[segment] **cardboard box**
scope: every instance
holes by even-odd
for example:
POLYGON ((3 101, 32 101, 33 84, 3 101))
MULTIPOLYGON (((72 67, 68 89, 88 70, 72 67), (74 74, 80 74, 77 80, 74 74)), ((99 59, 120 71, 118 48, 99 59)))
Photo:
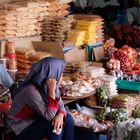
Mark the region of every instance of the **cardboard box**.
POLYGON ((57 42, 53 42, 39 41, 34 41, 32 42, 33 46, 33 49, 34 47, 35 51, 45 51, 52 54, 53 56, 57 58, 64 59, 64 53, 62 49, 61 44, 57 42))
POLYGON ((101 60, 105 58, 105 55, 103 46, 101 46, 93 48, 93 57, 95 58, 92 58, 96 61, 97 61, 101 60))
POLYGON ((61 46, 62 45, 58 42, 47 42, 43 41, 45 42, 39 41, 34 41, 32 42, 33 46, 33 49, 34 47, 35 51, 46 51, 52 54, 54 57, 58 58, 65 59, 65 61, 87 61, 88 59, 87 50, 86 48, 82 49, 78 47, 76 47, 70 50, 64 54, 63 49, 61 46))
POLYGON ((83 49, 79 47, 77 47, 73 48, 72 50, 70 50, 66 53, 64 55, 66 61, 74 61, 72 62, 77 61, 75 62, 84 61, 88 61, 88 55, 87 50, 88 49, 84 48, 83 49))

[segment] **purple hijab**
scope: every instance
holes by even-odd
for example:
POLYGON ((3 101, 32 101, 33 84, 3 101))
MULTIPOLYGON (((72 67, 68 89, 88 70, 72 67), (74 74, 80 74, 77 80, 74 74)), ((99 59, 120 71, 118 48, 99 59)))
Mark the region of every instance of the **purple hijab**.
MULTIPOLYGON (((48 92, 47 84, 44 82, 50 78, 53 78, 57 80, 55 81, 59 81, 60 78, 64 70, 65 65, 65 61, 61 59, 59 59, 52 57, 48 57, 46 58, 45 58, 39 61, 33 65, 31 70, 24 82, 15 90, 14 95, 16 95, 23 89, 27 86, 30 85, 35 85, 40 88, 38 88, 43 100, 46 102, 47 102, 48 92)), ((60 96, 60 92, 58 86, 56 89, 56 97, 59 98, 60 96)))

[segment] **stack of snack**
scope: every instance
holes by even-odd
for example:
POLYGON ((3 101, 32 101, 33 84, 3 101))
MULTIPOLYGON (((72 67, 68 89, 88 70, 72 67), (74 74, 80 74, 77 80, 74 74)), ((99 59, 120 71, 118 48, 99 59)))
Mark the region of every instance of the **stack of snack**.
POLYGON ((125 110, 130 118, 131 114, 132 116, 132 111, 134 110, 135 106, 139 105, 138 104, 137 100, 135 96, 133 96, 126 94, 119 94, 121 95, 114 96, 111 100, 111 106, 114 108, 120 109, 120 108, 125 110))
POLYGON ((67 36, 67 33, 71 28, 73 20, 71 16, 69 16, 67 17, 59 18, 57 17, 46 19, 44 27, 44 39, 47 41, 64 42, 62 41, 66 40, 67 36))
POLYGON ((56 0, 51 1, 49 0, 28 0, 30 1, 25 0, 23 1, 15 2, 11 4, 4 4, 0 6, 0 35, 4 38, 23 37, 27 36, 31 36, 35 35, 42 34, 43 30, 44 21, 46 17, 55 17, 53 16, 63 17, 67 15, 68 14, 67 7, 68 9, 68 5, 64 3, 64 4, 59 2, 56 0))
MULTIPOLYGON (((82 15, 76 15, 75 17, 77 20, 76 26, 76 30, 83 31, 85 31, 85 35, 83 40, 80 40, 86 44, 91 45, 98 42, 103 42, 104 38, 103 40, 104 37, 103 36, 104 32, 103 34, 103 19, 99 16, 92 16, 86 15, 88 16, 82 15)), ((70 39, 69 41, 71 41, 70 39)))
POLYGON ((135 98, 126 94, 118 94, 120 95, 114 96, 111 100, 111 106, 114 108, 130 108, 134 107, 135 103, 133 102, 135 102, 135 98))
POLYGON ((53 0, 54 1, 49 1, 50 5, 49 9, 48 7, 48 12, 50 13, 50 17, 53 17, 51 16, 56 17, 61 17, 59 18, 67 16, 69 14, 68 7, 69 9, 69 5, 66 3, 61 3, 61 1, 53 0))
POLYGON ((72 72, 75 72, 79 70, 80 68, 84 68, 92 64, 92 62, 84 61, 82 62, 68 62, 66 63, 65 72, 70 72, 68 73, 72 72))
POLYGON ((84 30, 86 32, 85 35, 84 41, 87 45, 88 44, 96 43, 96 22, 90 21, 78 20, 77 22, 76 29, 80 30, 84 30))
POLYGON ((29 49, 16 49, 17 61, 18 65, 18 69, 26 69, 26 70, 31 68, 31 65, 32 61, 31 63, 29 59, 31 55, 34 51, 29 49))
POLYGON ((109 94, 109 98, 110 97, 114 96, 118 94, 117 87, 116 83, 117 77, 109 75, 104 75, 99 78, 101 79, 103 86, 104 84, 105 88, 106 86, 109 93, 108 96, 109 94))
POLYGON ((28 49, 24 49, 20 50, 22 49, 17 49, 16 52, 18 65, 18 69, 22 69, 27 70, 31 68, 34 63, 44 58, 44 57, 48 57, 52 55, 51 54, 46 52, 40 52, 42 51, 36 52, 33 50, 28 49))
POLYGON ((18 4, 20 3, 14 3, 16 4, 2 5, 1 8, 5 10, 0 10, 0 13, 4 13, 5 17, 3 22, 5 22, 1 27, 1 35, 3 38, 20 37, 34 35, 36 34, 35 29, 36 29, 35 25, 37 22, 37 14, 33 14, 30 10, 29 12, 29 7, 25 6, 24 8, 24 3, 18 4))
POLYGON ((74 45, 79 46, 84 44, 85 31, 81 31, 83 30, 79 31, 81 30, 72 30, 68 32, 68 36, 67 40, 70 42, 74 45))

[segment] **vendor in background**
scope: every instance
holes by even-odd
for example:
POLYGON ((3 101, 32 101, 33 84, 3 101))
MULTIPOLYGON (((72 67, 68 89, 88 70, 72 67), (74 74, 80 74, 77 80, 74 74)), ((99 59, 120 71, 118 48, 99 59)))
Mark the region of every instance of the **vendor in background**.
POLYGON ((60 96, 59 86, 61 83, 62 79, 62 75, 65 65, 65 64, 64 60, 58 59, 51 57, 47 58, 45 58, 34 64, 29 74, 24 82, 13 93, 15 97, 14 97, 12 105, 8 115, 8 124, 11 129, 16 135, 19 140, 41 140, 47 137, 48 139, 49 140, 62 140, 62 136, 65 140, 73 140, 74 138, 74 126, 73 119, 70 114, 67 114, 62 100, 60 96))

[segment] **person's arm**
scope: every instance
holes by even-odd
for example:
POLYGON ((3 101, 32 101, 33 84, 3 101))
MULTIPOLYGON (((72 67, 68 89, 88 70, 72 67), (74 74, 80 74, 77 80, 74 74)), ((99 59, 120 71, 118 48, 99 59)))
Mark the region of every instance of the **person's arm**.
POLYGON ((50 96, 48 99, 48 104, 45 103, 42 98, 40 94, 37 89, 33 86, 31 86, 25 90, 28 90, 24 92, 27 92, 25 99, 24 97, 23 99, 25 103, 37 112, 48 120, 50 121, 51 120, 55 117, 58 110, 59 103, 60 102, 56 100, 51 98, 50 96), (51 104, 52 102, 52 106, 51 104))
POLYGON ((53 123, 54 129, 54 130, 59 131, 59 129, 62 129, 64 122, 64 116, 65 118, 67 114, 65 108, 64 109, 64 104, 61 98, 60 97, 59 102, 58 110, 57 114, 53 120, 52 125, 53 123))

